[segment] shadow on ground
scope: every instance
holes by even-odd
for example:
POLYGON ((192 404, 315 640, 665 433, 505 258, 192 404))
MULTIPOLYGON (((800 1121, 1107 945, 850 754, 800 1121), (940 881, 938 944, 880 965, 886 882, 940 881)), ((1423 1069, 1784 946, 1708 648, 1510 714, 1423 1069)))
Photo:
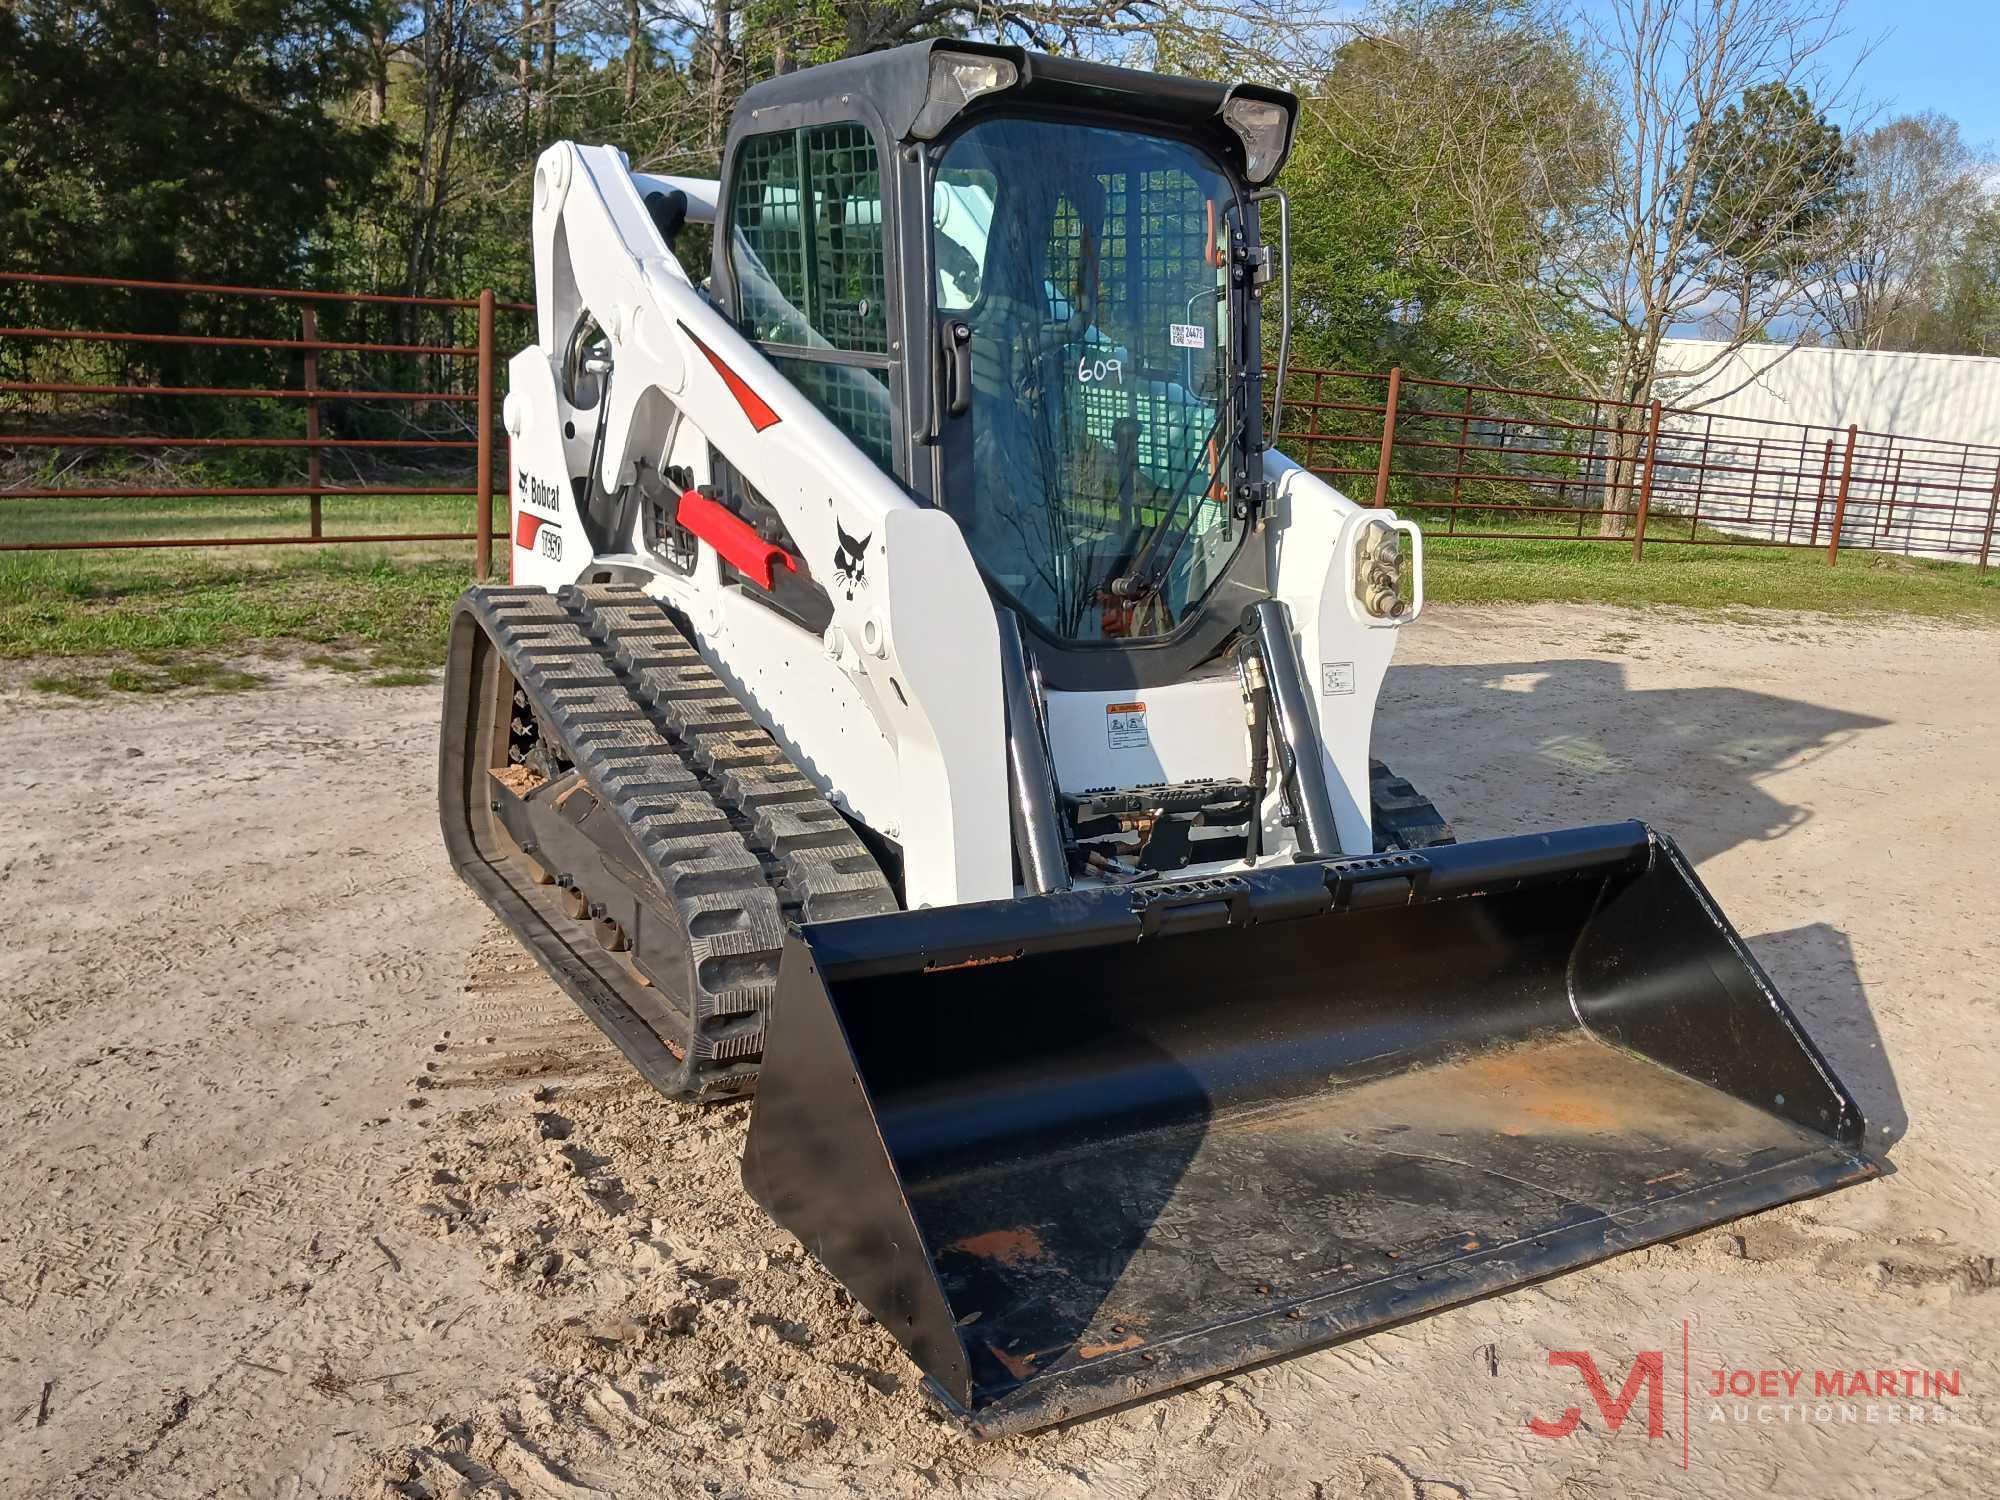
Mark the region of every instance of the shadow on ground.
POLYGON ((1900 1089, 1846 935, 1825 923, 1816 923, 1748 939, 1749 945, 1834 1071, 1853 1096, 1867 1125, 1866 1150, 1879 1157, 1904 1137, 1909 1123, 1900 1089))
MULTIPOLYGON (((1590 657, 1491 664, 1395 666, 1384 685, 1373 751, 1431 795, 1463 839, 1638 818, 1672 835, 1697 866, 1745 843, 1777 841, 1805 826, 1813 813, 1786 801, 1773 786, 1778 774, 1840 750, 1887 720, 1824 704, 1731 686, 1649 689, 1631 687, 1625 663, 1590 657)), ((1815 923, 1750 939, 1750 945, 1816 1045, 1856 1099, 1868 1126, 1867 1149, 1879 1156, 1904 1136, 1909 1119, 1847 937, 1828 924, 1815 923)))
POLYGON ((1672 834, 1697 866, 1743 842, 1780 839, 1804 824, 1811 814, 1787 803, 1765 783, 1773 773, 1832 752, 1884 720, 1816 703, 1733 687, 1633 689, 1620 662, 1585 658, 1478 665, 1407 665, 1392 667, 1384 686, 1373 751, 1433 798, 1464 839, 1638 818, 1672 834))

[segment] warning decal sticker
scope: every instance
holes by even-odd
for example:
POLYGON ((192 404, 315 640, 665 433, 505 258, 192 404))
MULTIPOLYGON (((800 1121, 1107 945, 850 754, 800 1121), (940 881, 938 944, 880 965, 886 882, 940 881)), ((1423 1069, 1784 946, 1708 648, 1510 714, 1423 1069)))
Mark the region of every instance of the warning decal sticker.
POLYGON ((1322 695, 1352 695, 1355 691, 1354 663, 1350 662, 1323 662, 1322 667, 1322 695))
POLYGON ((1143 701, 1106 704, 1108 746, 1112 750, 1148 748, 1150 744, 1146 721, 1146 706, 1143 701))

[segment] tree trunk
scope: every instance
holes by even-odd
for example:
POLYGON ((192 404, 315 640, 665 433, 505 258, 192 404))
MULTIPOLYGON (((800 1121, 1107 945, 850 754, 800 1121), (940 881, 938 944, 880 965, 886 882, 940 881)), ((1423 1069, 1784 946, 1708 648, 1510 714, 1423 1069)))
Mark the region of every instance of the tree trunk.
POLYGON ((385 18, 378 17, 371 23, 369 35, 369 120, 371 124, 381 124, 385 118, 388 92, 388 69, 389 47, 388 26, 385 18))
POLYGON ((557 35, 556 0, 542 0, 542 91, 540 105, 541 134, 545 140, 552 132, 554 98, 557 78, 557 35))
POLYGON ((1613 419, 1608 450, 1608 461, 1600 517, 1599 536, 1615 538, 1629 536, 1632 528, 1631 512, 1636 511, 1639 449, 1643 442, 1643 429, 1636 425, 1640 415, 1633 409, 1621 406, 1613 419))
MULTIPOLYGON (((422 63, 422 114, 419 128, 417 160, 411 200, 412 216, 406 248, 403 287, 405 295, 421 296, 428 275, 429 243, 428 207, 445 66, 438 40, 444 23, 431 0, 423 4, 422 63)), ((399 324, 404 342, 415 342, 415 306, 406 304, 398 308, 399 324)))
POLYGON ((707 137, 710 150, 719 153, 727 118, 729 99, 728 80, 733 53, 731 36, 732 26, 732 8, 730 0, 715 0, 712 9, 711 31, 709 40, 710 60, 710 114, 707 137))
POLYGON ((534 118, 533 87, 533 63, 536 43, 537 19, 536 0, 521 0, 520 15, 520 48, 517 60, 517 83, 521 99, 523 132, 532 131, 534 118))
POLYGON ((628 112, 636 101, 638 88, 640 49, 642 31, 641 8, 639 0, 627 0, 627 50, 625 64, 623 99, 628 112))
POLYGON ((1619 365, 1607 396, 1615 405, 1599 533, 1603 537, 1627 537, 1633 532, 1648 416, 1645 404, 1651 401, 1660 341, 1665 330, 1648 324, 1639 337, 1622 352, 1619 365))

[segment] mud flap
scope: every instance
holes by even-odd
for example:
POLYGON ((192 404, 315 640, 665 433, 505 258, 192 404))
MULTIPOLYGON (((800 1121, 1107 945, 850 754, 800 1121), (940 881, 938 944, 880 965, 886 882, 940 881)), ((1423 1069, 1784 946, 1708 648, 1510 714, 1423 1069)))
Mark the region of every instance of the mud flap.
POLYGON ((983 1436, 1034 1429, 1370 1330, 1871 1175, 1858 1109, 1670 839, 1630 823, 1135 888, 1075 892, 807 926, 787 944, 744 1167, 747 1188, 901 1340, 943 1405, 983 1436))

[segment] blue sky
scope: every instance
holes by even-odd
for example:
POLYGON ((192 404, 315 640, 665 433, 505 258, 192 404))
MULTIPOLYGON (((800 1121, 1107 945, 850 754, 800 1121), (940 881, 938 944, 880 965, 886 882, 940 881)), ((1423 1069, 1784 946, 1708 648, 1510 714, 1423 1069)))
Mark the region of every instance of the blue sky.
POLYGON ((2000 154, 2000 0, 1849 0, 1843 25, 1851 33, 1828 58, 1845 70, 1868 42, 1876 44, 1855 78, 1856 92, 1884 109, 1884 117, 1933 110, 1958 120, 1968 144, 2000 154))

